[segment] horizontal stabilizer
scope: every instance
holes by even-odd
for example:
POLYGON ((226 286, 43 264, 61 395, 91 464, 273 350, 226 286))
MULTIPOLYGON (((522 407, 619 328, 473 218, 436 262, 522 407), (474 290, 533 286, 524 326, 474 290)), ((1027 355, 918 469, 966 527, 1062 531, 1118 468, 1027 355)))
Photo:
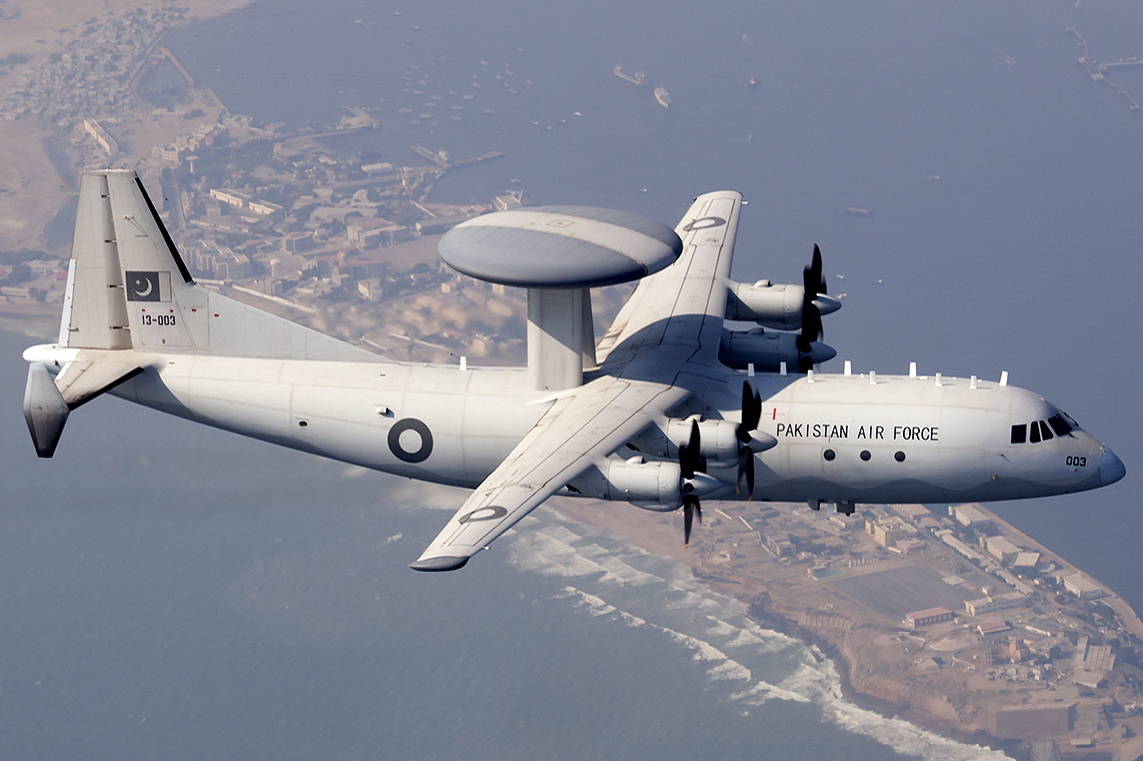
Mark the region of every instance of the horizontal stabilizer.
POLYGON ((133 377, 143 370, 135 362, 101 359, 97 361, 73 361, 67 364, 54 381, 69 409, 73 409, 133 377))
POLYGON ((54 453, 70 410, 46 365, 42 363, 34 363, 29 366, 29 370, 23 406, 23 410, 38 456, 44 458, 50 458, 54 453))

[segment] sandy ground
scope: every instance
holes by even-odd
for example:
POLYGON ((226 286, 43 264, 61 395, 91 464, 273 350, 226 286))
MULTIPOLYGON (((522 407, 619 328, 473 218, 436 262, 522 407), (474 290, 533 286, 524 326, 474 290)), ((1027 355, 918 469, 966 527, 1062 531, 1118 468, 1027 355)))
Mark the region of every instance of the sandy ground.
MULTIPOLYGON (((0 250, 43 249, 44 228, 58 213, 75 189, 75 177, 60 178, 44 147, 44 140, 62 134, 62 126, 25 120, 0 122, 0 250)), ((24 67, 41 65, 53 53, 64 51, 68 43, 75 40, 89 18, 121 13, 134 9, 158 9, 165 4, 156 1, 114 0, 8 0, 2 7, 3 15, 0 19, 0 50, 6 55, 25 55, 33 57, 25 64, 0 70, 0 92, 10 89, 24 67)), ((202 19, 225 14, 248 4, 249 0, 187 0, 182 6, 189 8, 187 18, 202 19)), ((162 125, 154 125, 151 129, 162 132, 162 125)), ((181 123, 180 130, 186 130, 186 123, 181 123)))

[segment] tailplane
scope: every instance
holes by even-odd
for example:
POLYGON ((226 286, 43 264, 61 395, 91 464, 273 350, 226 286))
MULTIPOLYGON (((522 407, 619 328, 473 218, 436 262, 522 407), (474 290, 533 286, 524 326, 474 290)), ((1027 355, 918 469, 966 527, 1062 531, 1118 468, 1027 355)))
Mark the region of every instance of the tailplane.
POLYGON ((51 457, 69 411, 160 363, 155 354, 182 353, 255 358, 349 361, 378 361, 372 353, 196 285, 137 174, 130 170, 86 170, 81 179, 74 237, 58 341, 55 345, 32 347, 23 356, 31 363, 23 410, 39 455, 51 457))

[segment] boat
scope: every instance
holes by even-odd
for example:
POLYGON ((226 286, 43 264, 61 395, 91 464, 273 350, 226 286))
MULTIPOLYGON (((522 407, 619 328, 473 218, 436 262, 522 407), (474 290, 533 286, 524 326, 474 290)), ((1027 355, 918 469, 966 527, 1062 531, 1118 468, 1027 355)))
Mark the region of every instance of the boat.
POLYGON ((637 72, 631 73, 624 69, 624 67, 618 65, 613 68, 613 73, 617 76, 636 85, 641 86, 649 85, 649 81, 645 72, 637 72))
POLYGON ((665 87, 659 86, 653 91, 657 102, 665 108, 669 108, 671 101, 670 97, 665 87))

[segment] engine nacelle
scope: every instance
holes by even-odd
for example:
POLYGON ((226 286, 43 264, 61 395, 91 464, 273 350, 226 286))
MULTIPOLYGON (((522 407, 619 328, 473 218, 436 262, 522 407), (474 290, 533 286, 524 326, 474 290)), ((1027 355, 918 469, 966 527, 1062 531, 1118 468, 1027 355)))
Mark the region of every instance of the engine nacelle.
POLYGON ((666 461, 646 462, 639 456, 626 461, 608 460, 599 467, 592 467, 568 483, 568 487, 584 496, 599 499, 630 501, 645 509, 665 512, 677 509, 681 503, 682 472, 679 463, 666 461))
POLYGON ((751 363, 758 372, 778 372, 783 361, 790 372, 798 372, 805 358, 813 364, 823 363, 836 356, 836 350, 822 342, 811 341, 809 354, 804 354, 797 345, 798 336, 791 333, 768 333, 759 329, 748 331, 732 331, 724 329, 720 341, 719 358, 722 363, 736 369, 746 369, 751 363))
MULTIPOLYGON (((652 456, 673 459, 677 459, 679 452, 678 445, 689 441, 693 423, 691 419, 681 419, 673 418, 665 421, 665 425, 652 426, 629 442, 640 452, 652 456)), ((739 444, 736 436, 738 424, 725 420, 698 420, 700 447, 700 454, 709 461, 728 462, 736 461, 739 444)))
MULTIPOLYGON (((733 282, 729 284, 725 318, 731 320, 752 321, 764 326, 780 330, 798 331, 802 325, 802 309, 805 292, 804 286, 792 284, 773 284, 764 280, 751 284, 733 282)), ((840 301, 825 294, 818 294, 814 300, 821 315, 833 313, 842 307, 840 301)))

